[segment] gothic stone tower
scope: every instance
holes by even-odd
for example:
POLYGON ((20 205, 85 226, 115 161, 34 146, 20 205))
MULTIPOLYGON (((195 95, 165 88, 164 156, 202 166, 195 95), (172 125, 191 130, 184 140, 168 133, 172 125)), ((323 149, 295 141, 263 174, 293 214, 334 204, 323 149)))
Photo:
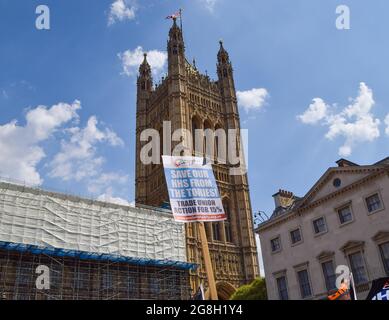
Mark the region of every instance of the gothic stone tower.
MULTIPOLYGON (((147 143, 140 141, 141 132, 148 128, 156 129, 160 134, 162 141, 163 131, 163 121, 171 121, 172 132, 180 127, 192 131, 196 129, 240 129, 240 123, 232 67, 228 54, 221 41, 217 59, 217 67, 218 81, 213 81, 206 75, 201 74, 197 69, 195 63, 191 64, 185 59, 185 49, 182 32, 174 19, 170 32, 167 46, 168 58, 168 76, 159 84, 154 87, 150 65, 148 64, 146 55, 139 69, 137 86, 136 175, 136 201, 137 205, 161 206, 168 198, 162 165, 154 164, 144 165, 140 159, 141 148, 147 143)), ((206 223, 206 228, 212 262, 213 264, 219 297, 226 298, 239 286, 249 282, 259 274, 255 239, 253 231, 252 216, 247 175, 229 175, 229 164, 215 164, 213 168, 228 219, 226 222, 206 223)), ((201 265, 193 274, 191 279, 192 289, 197 289, 201 281, 206 278, 197 226, 194 222, 186 225, 187 256, 190 261, 201 265)))

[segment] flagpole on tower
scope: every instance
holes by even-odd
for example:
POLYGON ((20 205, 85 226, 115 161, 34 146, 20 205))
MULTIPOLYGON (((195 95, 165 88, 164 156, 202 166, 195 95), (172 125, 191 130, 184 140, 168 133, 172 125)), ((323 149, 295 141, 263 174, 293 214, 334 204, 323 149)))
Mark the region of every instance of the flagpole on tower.
POLYGON ((181 32, 183 35, 183 29, 182 18, 182 14, 183 10, 181 7, 179 10, 180 22, 180 26, 181 32))

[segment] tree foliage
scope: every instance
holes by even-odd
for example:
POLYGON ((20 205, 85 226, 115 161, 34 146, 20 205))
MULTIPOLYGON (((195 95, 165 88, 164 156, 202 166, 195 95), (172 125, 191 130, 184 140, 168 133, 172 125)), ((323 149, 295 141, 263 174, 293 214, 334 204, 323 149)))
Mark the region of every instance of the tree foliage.
POLYGON ((231 300, 267 300, 267 295, 265 279, 263 278, 256 278, 254 281, 247 285, 244 285, 237 289, 237 291, 232 295, 231 300))

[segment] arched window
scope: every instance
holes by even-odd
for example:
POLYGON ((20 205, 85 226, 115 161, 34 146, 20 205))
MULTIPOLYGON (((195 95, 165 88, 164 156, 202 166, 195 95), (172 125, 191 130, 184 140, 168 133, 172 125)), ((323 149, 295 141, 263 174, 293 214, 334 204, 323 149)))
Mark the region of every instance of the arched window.
POLYGON ((204 123, 204 143, 203 154, 208 157, 212 159, 214 155, 214 149, 215 145, 214 140, 214 130, 212 125, 207 119, 204 123), (212 132, 212 134, 210 134, 209 130, 213 131, 212 132))
POLYGON ((224 131, 219 123, 215 127, 214 137, 215 135, 214 144, 215 163, 218 163, 218 159, 219 160, 223 163, 225 163, 226 159, 226 154, 227 138, 225 130, 224 131))
POLYGON ((221 240, 220 223, 218 222, 212 222, 212 228, 213 240, 217 241, 221 241, 221 240))
POLYGON ((223 205, 227 218, 228 219, 224 221, 225 234, 225 238, 226 242, 233 242, 232 236, 231 223, 231 216, 230 207, 228 201, 223 201, 223 205))
POLYGON ((196 130, 201 128, 200 127, 199 122, 197 118, 192 118, 192 151, 199 152, 201 152, 201 150, 196 150, 196 130))
MULTIPOLYGON (((212 235, 211 231, 210 227, 211 228, 209 224, 211 223, 209 222, 204 222, 205 231, 206 233, 206 237, 209 243, 210 242, 212 241, 212 235)), ((196 225, 195 223, 192 225, 196 225)), ((196 232, 195 234, 197 234, 196 232)))

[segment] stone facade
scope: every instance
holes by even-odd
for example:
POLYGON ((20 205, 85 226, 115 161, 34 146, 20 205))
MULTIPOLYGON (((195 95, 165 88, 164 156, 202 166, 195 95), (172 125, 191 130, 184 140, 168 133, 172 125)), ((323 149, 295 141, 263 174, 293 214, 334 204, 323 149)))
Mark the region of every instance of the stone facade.
POLYGON ((269 299, 318 299, 326 297, 333 289, 336 277, 336 267, 340 265, 348 266, 353 273, 356 284, 357 297, 363 300, 368 293, 372 280, 389 274, 389 160, 385 159, 373 165, 360 166, 349 161, 340 159, 337 167, 329 168, 305 196, 300 198, 282 190, 274 196, 277 207, 270 219, 259 226, 256 231, 260 238, 269 299))
MULTIPOLYGON (((137 85, 136 182, 136 203, 158 207, 168 200, 168 194, 161 164, 144 165, 140 158, 141 149, 147 143, 140 140, 142 130, 152 128, 158 131, 161 137, 172 133, 163 132, 163 121, 171 121, 171 130, 184 129, 193 132, 197 129, 240 129, 240 123, 232 67, 228 54, 221 41, 217 65, 218 81, 214 81, 199 72, 194 62, 189 64, 185 56, 185 47, 181 29, 174 20, 173 25, 170 30, 167 48, 168 54, 168 74, 159 85, 154 86, 151 69, 146 56, 140 67, 137 85)), ((258 274, 257 254, 252 221, 252 216, 247 175, 233 176, 229 174, 229 166, 225 164, 215 164, 213 168, 228 218, 227 222, 213 223, 206 223, 206 230, 220 298, 228 298, 235 288, 254 279, 258 274)), ((192 288, 195 290, 206 276, 202 260, 201 245, 196 223, 186 225, 187 254, 189 261, 201 264, 192 278, 192 288)))

